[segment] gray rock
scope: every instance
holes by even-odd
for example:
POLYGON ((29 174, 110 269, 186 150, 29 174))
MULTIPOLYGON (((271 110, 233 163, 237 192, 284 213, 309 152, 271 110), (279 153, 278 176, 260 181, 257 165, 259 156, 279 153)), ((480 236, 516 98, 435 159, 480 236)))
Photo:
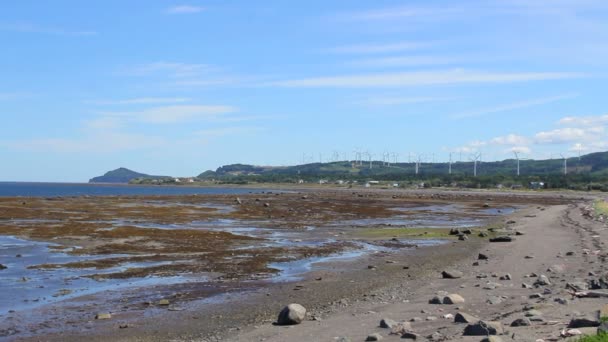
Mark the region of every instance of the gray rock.
POLYGON ((522 283, 522 288, 527 289, 533 289, 533 286, 529 284, 525 283, 522 283))
POLYGON ((572 318, 568 326, 568 328, 579 328, 596 327, 600 326, 600 322, 598 318, 596 317, 589 316, 587 317, 580 317, 572 318))
POLYGON ((459 235, 458 240, 460 241, 464 241, 468 240, 468 236, 466 235, 459 235))
POLYGON ((97 320, 105 320, 113 318, 111 317, 113 316, 109 313, 100 313, 95 316, 96 321, 97 320))
POLYGON ((529 318, 520 318, 515 320, 511 323, 511 327, 515 327, 530 326, 531 324, 531 322, 529 318))
POLYGON ((512 276, 511 275, 507 273, 507 274, 504 275, 499 278, 501 280, 512 280, 512 276))
POLYGON ((533 309, 525 312, 525 316, 527 317, 538 316, 542 316, 542 312, 541 312, 537 310, 533 309))
POLYGON ((277 321, 277 325, 292 325, 299 324, 305 319, 306 315, 306 309, 302 305, 298 304, 292 303, 283 308, 279 314, 277 321))
POLYGON ((479 321, 479 319, 469 314, 460 312, 455 315, 454 320, 455 323, 464 323, 471 324, 479 321))
POLYGON ((8 267, 2 264, 0 264, 0 270, 8 269, 6 268, 8 267))
POLYGON ((410 322, 419 322, 423 321, 423 319, 419 317, 412 317, 414 318, 410 319, 410 322))
POLYGON ((352 342, 352 340, 351 339, 347 337, 342 336, 337 338, 336 342, 352 342))
POLYGON ((551 283, 546 275, 539 275, 536 281, 535 280, 534 286, 538 287, 542 286, 546 286, 551 285, 551 283))
POLYGON ((443 298, 443 304, 447 304, 449 305, 456 304, 460 304, 465 302, 464 298, 458 294, 449 294, 443 298))
POLYGON ((588 290, 589 288, 588 284, 586 282, 580 281, 576 281, 572 282, 568 282, 566 285, 566 288, 571 289, 577 292, 584 291, 588 290))
POLYGON ((488 260, 489 258, 486 254, 480 253, 478 255, 478 260, 488 260))
POLYGON ((436 296, 434 297, 433 298, 429 300, 429 304, 442 304, 442 301, 440 297, 436 296))
POLYGON ((501 297, 497 296, 491 296, 486 300, 486 304, 487 303, 491 305, 495 305, 499 304, 503 302, 503 299, 501 297))
POLYGON ((481 232, 477 235, 480 237, 488 237, 488 233, 484 232, 481 232))
POLYGON ((442 273, 442 277, 446 279, 457 279, 462 277, 463 276, 463 272, 456 270, 444 270, 442 273))
POLYGON ((407 331, 411 331, 412 330, 411 326, 409 322, 401 322, 392 327, 391 330, 390 334, 393 335, 400 335, 407 331))
POLYGON ((529 298, 532 299, 540 299, 544 297, 543 294, 537 293, 536 293, 529 295, 529 298))
POLYGON ((496 335, 504 333, 503 332, 502 324, 499 322, 485 321, 481 320, 476 323, 470 324, 465 328, 464 333, 465 336, 481 336, 496 335))
POLYGON ((368 335, 365 341, 380 341, 384 338, 378 333, 375 333, 368 335))
POLYGON ((565 298, 557 297, 559 298, 555 298, 554 301, 562 305, 567 305, 571 302, 566 298, 565 298))
POLYGON ((516 239, 510 236, 496 236, 498 237, 490 238, 489 241, 494 243, 507 242, 511 242, 515 240, 516 239))
POLYGON ((481 340, 481 342, 503 342, 501 338, 497 336, 488 336, 481 340))
POLYGON ((433 334, 427 336, 427 339, 431 341, 443 341, 445 338, 446 337, 442 334, 438 332, 434 332, 433 334))
POLYGON ((421 336, 413 332, 409 331, 401 335, 401 338, 405 339, 409 339, 416 340, 421 336))
POLYGON ((391 329, 396 326, 397 326, 398 323, 395 321, 391 319, 387 318, 382 318, 379 325, 382 328, 391 329))

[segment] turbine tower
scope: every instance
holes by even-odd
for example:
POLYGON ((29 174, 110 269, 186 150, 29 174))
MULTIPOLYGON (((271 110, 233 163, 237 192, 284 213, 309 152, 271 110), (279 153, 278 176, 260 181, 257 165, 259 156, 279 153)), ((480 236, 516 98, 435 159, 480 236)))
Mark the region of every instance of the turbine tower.
POLYGON ((478 163, 481 159, 481 153, 477 153, 471 157, 471 161, 473 161, 474 165, 474 177, 477 177, 477 165, 478 163))
POLYGON ((517 163, 517 176, 520 176, 520 162, 519 153, 515 151, 512 153, 514 153, 517 163))
POLYGON ((449 171, 448 169, 450 176, 452 173, 452 152, 450 152, 449 157, 449 171))
POLYGON ((564 155, 560 153, 560 155, 563 159, 564 167, 564 175, 567 175, 567 159, 564 155))

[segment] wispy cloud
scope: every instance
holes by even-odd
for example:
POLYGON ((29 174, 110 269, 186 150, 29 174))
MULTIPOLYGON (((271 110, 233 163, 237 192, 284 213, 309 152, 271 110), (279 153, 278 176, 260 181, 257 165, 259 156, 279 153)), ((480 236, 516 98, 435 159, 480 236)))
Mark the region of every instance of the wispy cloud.
POLYGON ((170 14, 190 14, 202 12, 202 11, 206 9, 204 7, 189 5, 177 5, 179 6, 175 6, 168 8, 166 12, 170 14))
POLYGON ((536 106, 547 104, 563 100, 575 98, 579 95, 571 93, 572 94, 565 94, 556 96, 540 98, 529 100, 506 104, 501 105, 493 107, 476 110, 453 115, 451 117, 455 119, 473 118, 496 113, 526 108, 536 106))
POLYGON ((352 75, 306 78, 271 82, 266 84, 270 86, 301 88, 330 87, 350 88, 381 87, 400 87, 434 85, 450 84, 485 83, 507 83, 565 79, 569 79, 586 77, 586 74, 570 72, 524 72, 516 73, 482 72, 459 70, 449 70, 444 72, 435 71, 380 73, 372 74, 352 75))
POLYGON ((426 20, 430 19, 443 18, 457 14, 463 13, 464 9, 460 7, 432 6, 424 7, 403 6, 399 7, 376 9, 340 14, 337 18, 342 20, 361 21, 395 20, 402 19, 426 20))
POLYGON ((177 123, 205 119, 215 119, 229 113, 237 112, 237 108, 231 106, 219 105, 175 105, 173 106, 167 106, 150 108, 140 111, 104 112, 103 111, 102 116, 155 124, 177 123))
POLYGON ((436 42, 391 42, 393 43, 371 44, 361 44, 340 46, 329 49, 329 52, 347 54, 375 54, 397 52, 410 50, 414 50, 431 47, 437 44, 436 42))
POLYGON ((118 100, 102 100, 84 101, 88 104, 101 105, 126 105, 149 104, 157 104, 178 103, 182 103, 191 101, 191 98, 171 97, 140 97, 142 98, 137 98, 118 100))
POLYGON ((457 97, 414 97, 392 96, 378 96, 376 97, 371 97, 355 103, 359 105, 374 106, 389 106, 407 104, 426 103, 441 102, 455 100, 457 97))
POLYGON ((97 34, 97 31, 83 30, 73 30, 55 27, 43 26, 38 25, 30 23, 21 22, 19 23, 0 23, 0 30, 5 31, 9 31, 25 33, 35 33, 52 35, 71 36, 92 36, 97 34))
POLYGON ((174 62, 158 61, 119 69, 118 73, 131 76, 153 76, 155 75, 178 79, 196 77, 205 74, 219 71, 220 69, 214 66, 207 64, 174 62))
POLYGON ((364 59, 348 62, 349 65, 360 67, 405 67, 418 66, 441 65, 445 65, 461 63, 465 62, 469 63, 473 61, 472 59, 468 59, 455 57, 427 55, 426 56, 418 55, 416 56, 408 56, 390 57, 378 58, 364 59))

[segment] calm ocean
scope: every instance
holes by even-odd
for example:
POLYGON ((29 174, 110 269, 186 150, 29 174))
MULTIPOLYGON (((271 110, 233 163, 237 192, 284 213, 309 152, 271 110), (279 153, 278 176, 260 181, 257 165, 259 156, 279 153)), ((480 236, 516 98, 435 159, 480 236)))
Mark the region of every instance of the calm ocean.
POLYGON ((271 190, 261 189, 211 187, 164 186, 150 186, 103 184, 71 183, 38 183, 16 182, 0 182, 0 196, 54 197, 63 196, 82 196, 86 195, 93 196, 139 195, 181 195, 204 194, 235 194, 258 193, 271 190))

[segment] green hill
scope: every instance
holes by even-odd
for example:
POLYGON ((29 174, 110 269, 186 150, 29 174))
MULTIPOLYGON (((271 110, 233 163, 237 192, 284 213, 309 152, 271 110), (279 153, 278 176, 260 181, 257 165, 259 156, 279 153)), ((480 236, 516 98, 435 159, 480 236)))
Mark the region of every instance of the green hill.
POLYGON ((513 159, 489 162, 480 162, 477 166, 477 177, 473 177, 474 163, 469 161, 452 163, 452 173, 448 175, 449 163, 420 163, 418 175, 415 173, 416 163, 407 163, 385 164, 381 161, 373 161, 371 169, 369 161, 358 165, 352 161, 341 161, 325 163, 315 163, 284 167, 258 166, 243 164, 235 164, 223 166, 214 171, 206 171, 199 175, 198 179, 226 182, 296 182, 300 181, 315 182, 321 179, 329 180, 362 181, 370 180, 387 181, 425 181, 443 185, 456 183, 466 186, 491 186, 502 184, 509 186, 518 184, 525 185, 533 181, 547 182, 552 187, 568 187, 572 184, 583 184, 601 186, 593 183, 608 184, 608 152, 600 152, 567 159, 567 175, 564 175, 564 159, 532 160, 520 160, 520 176, 517 176, 517 161, 513 159))
POLYGON ((128 183, 132 180, 137 178, 146 179, 158 179, 169 178, 166 176, 153 176, 133 171, 123 167, 110 171, 104 174, 103 176, 95 177, 89 180, 89 183, 128 183))

